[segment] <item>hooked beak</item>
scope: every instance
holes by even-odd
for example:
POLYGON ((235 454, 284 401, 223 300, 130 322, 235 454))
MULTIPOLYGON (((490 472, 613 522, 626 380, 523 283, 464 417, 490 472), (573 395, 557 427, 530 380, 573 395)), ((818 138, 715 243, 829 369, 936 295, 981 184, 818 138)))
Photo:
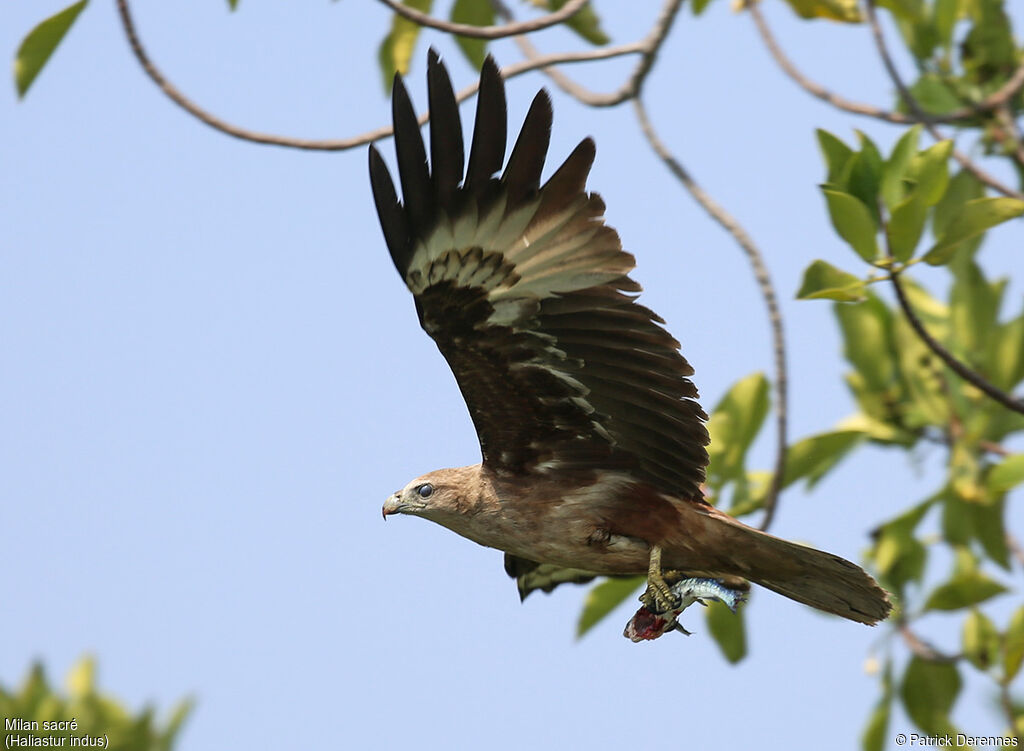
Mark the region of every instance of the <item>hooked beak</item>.
POLYGON ((401 497, 401 492, 399 491, 391 495, 385 502, 382 508, 382 515, 385 521, 389 515, 400 513, 404 513, 409 510, 416 511, 425 508, 426 504, 402 502, 401 497))

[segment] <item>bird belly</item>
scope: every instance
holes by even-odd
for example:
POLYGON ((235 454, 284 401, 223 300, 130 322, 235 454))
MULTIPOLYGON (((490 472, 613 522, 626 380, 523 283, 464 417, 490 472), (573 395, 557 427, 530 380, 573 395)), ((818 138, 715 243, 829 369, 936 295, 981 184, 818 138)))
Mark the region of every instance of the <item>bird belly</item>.
POLYGON ((562 502, 532 504, 528 510, 520 506, 500 506, 489 513, 477 514, 469 527, 453 530, 482 545, 495 548, 532 561, 607 574, 641 574, 647 571, 651 546, 645 539, 621 532, 592 504, 562 502))

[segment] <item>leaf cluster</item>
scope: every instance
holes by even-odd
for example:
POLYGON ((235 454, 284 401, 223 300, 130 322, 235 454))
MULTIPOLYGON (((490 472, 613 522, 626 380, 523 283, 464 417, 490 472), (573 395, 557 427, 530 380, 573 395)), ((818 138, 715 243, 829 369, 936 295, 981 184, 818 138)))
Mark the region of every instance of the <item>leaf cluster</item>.
POLYGON ((107 740, 104 746, 112 751, 171 751, 194 703, 189 699, 181 700, 171 711, 165 722, 158 723, 154 707, 148 706, 134 714, 116 700, 99 692, 95 682, 96 665, 92 657, 83 657, 69 671, 66 681, 66 693, 59 692, 51 685, 41 664, 37 662, 30 669, 19 688, 0 686, 0 717, 24 721, 26 730, 6 730, 7 734, 17 736, 32 745, 42 745, 38 739, 63 738, 63 746, 71 745, 70 738, 89 736, 94 747, 96 738, 107 740), (67 724, 74 720, 73 728, 67 724))

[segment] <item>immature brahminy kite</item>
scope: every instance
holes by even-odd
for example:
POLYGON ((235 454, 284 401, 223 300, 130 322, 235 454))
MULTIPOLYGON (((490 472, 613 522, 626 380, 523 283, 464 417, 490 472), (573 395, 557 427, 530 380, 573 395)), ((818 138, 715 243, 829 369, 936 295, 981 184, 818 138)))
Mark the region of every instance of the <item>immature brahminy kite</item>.
POLYGON ((370 178, 385 240, 397 270, 412 293, 420 322, 451 366, 479 436, 483 463, 424 474, 387 499, 382 513, 422 516, 482 545, 506 551, 506 570, 522 580, 539 566, 569 581, 600 575, 649 575, 645 600, 658 613, 677 605, 666 575, 750 580, 806 605, 870 625, 886 617, 892 608, 885 592, 858 566, 837 556, 779 539, 738 522, 702 499, 708 438, 690 367, 658 316, 635 301, 641 287, 629 277, 635 257, 623 251, 617 233, 603 222, 604 202, 584 187, 596 152, 593 140, 585 138, 542 186, 541 179, 552 123, 551 101, 544 90, 535 96, 505 169, 506 111, 504 84, 494 61, 488 58, 482 69, 472 144, 466 168, 460 115, 447 72, 432 50, 429 57, 430 165, 412 104, 400 77, 393 84, 393 115, 398 168, 404 203, 399 201, 388 169, 373 145, 369 152, 370 178))

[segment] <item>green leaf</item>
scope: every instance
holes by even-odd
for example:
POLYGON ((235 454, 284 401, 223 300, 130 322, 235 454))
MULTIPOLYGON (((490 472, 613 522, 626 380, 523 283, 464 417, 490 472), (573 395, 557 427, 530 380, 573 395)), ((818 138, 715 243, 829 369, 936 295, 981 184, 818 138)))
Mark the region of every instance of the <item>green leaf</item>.
POLYGON ((892 207, 900 203, 907 192, 904 180, 908 168, 917 152, 921 126, 915 125, 907 130, 897 142, 883 168, 880 184, 879 191, 887 206, 892 207))
MULTIPOLYGON (((490 0, 456 0, 451 10, 450 18, 452 22, 483 27, 493 25, 495 18, 494 7, 490 0)), ((478 70, 482 67, 486 54, 487 40, 483 39, 461 36, 455 36, 455 41, 472 66, 478 70)))
POLYGON ((989 471, 986 481, 986 485, 991 492, 998 493, 1005 493, 1024 481, 1024 454, 1014 454, 1007 457, 989 471))
POLYGON ((822 260, 816 260, 805 269, 803 281, 797 295, 797 299, 830 299, 842 302, 856 302, 864 299, 866 285, 864 281, 848 273, 841 270, 822 260))
POLYGON ((691 8, 694 16, 700 16, 708 6, 712 0, 694 0, 691 3, 691 8))
POLYGON ((965 203, 971 200, 984 197, 984 186, 969 171, 962 170, 950 179, 947 190, 937 204, 932 216, 932 231, 935 238, 943 235, 951 219, 959 213, 965 203))
POLYGON ((839 430, 819 434, 802 439, 788 449, 784 482, 787 486, 801 479, 807 478, 807 485, 810 489, 853 448, 867 437, 862 431, 850 430, 839 430))
MULTIPOLYGON (((422 26, 418 24, 395 13, 392 19, 392 27, 380 45, 378 53, 378 61, 382 74, 385 91, 390 91, 395 73, 404 74, 408 72, 410 61, 422 26)), ((427 13, 431 10, 433 0, 403 0, 403 5, 427 13)))
POLYGON ((880 216, 878 212, 878 201, 883 169, 883 160, 877 147, 867 135, 858 130, 856 134, 861 148, 847 164, 842 180, 843 190, 861 201, 869 210, 876 224, 880 223, 880 216))
POLYGON ((978 571, 962 573, 934 589, 926 600, 924 609, 946 611, 956 610, 979 604, 1006 591, 1006 587, 978 571))
POLYGON ((920 0, 878 0, 877 5, 887 9, 898 19, 902 21, 915 22, 919 22, 923 17, 920 0))
POLYGON ((851 148, 833 134, 821 129, 816 130, 817 139, 828 169, 827 176, 827 183, 838 183, 840 176, 845 173, 847 163, 854 153, 851 148))
POLYGON ((990 353, 986 359, 990 366, 990 378, 998 386, 1007 390, 1013 389, 1024 377, 1024 314, 1005 324, 998 326, 990 340, 990 353))
POLYGON ((1017 61, 1017 53, 1011 29, 1011 23, 1004 10, 1002 0, 975 0, 975 22, 962 45, 962 61, 969 74, 968 78, 977 84, 986 83, 1000 73, 1016 67, 1017 61))
POLYGON ((978 235, 990 228, 1024 214, 1024 201, 1007 197, 990 197, 976 199, 966 202, 958 213, 951 219, 937 242, 923 258, 930 265, 942 265, 949 261, 958 243, 978 235))
POLYGON ((82 657, 73 665, 66 678, 67 689, 72 699, 79 700, 93 694, 95 690, 95 684, 96 662, 93 656, 88 655, 82 657))
POLYGON ((986 348, 993 338, 993 332, 997 330, 997 319, 1004 286, 1002 282, 991 284, 986 280, 979 266, 969 257, 959 258, 953 269, 955 277, 950 294, 950 322, 955 341, 970 360, 981 362, 984 358, 986 348))
POLYGON ((897 261, 905 262, 911 258, 923 232, 927 211, 927 207, 919 193, 915 192, 893 209, 891 217, 886 227, 886 233, 891 253, 897 261))
MULTIPOLYGON (((595 45, 605 45, 611 40, 601 27, 599 18, 591 3, 589 3, 565 22, 568 27, 585 40, 595 45)), ((546 0, 549 10, 556 11, 562 8, 568 0, 546 0)))
POLYGON ((18 49, 14 63, 14 73, 16 88, 19 98, 24 97, 35 79, 86 5, 88 0, 80 0, 41 22, 25 36, 18 49))
POLYGON ((916 189, 927 206, 933 206, 942 198, 949 184, 948 163, 954 143, 950 140, 945 140, 934 145, 919 154, 912 159, 907 171, 907 178, 916 183, 916 189))
POLYGON ((974 504, 964 501, 961 496, 954 492, 947 493, 942 506, 942 531, 943 539, 952 545, 958 545, 965 546, 969 544, 972 535, 971 508, 974 504))
POLYGON ((963 685, 958 670, 954 664, 929 661, 915 656, 911 660, 904 675, 901 687, 901 697, 908 714, 917 726, 929 733, 937 735, 943 734, 952 728, 948 716, 963 685))
POLYGON ((875 566, 886 582, 898 590, 908 581, 919 580, 922 575, 927 552, 921 542, 914 537, 914 530, 934 504, 938 497, 931 497, 912 507, 880 527, 877 536, 877 541, 870 554, 875 566))
POLYGON ((609 578, 593 587, 588 593, 577 626, 576 637, 580 638, 634 593, 646 581, 643 576, 623 578, 609 578))
POLYGON ((988 504, 968 504, 971 515, 971 525, 975 536, 988 556, 1006 570, 1010 569, 1010 561, 1004 521, 1006 501, 1004 497, 999 497, 988 504))
POLYGON ((892 313, 880 299, 869 293, 866 300, 856 305, 838 304, 832 307, 843 335, 844 356, 863 377, 866 386, 873 391, 879 392, 889 389, 895 373, 895 350, 892 327, 892 313))
POLYGON ((973 608, 965 620, 962 633, 963 654, 976 667, 982 671, 988 670, 995 662, 999 653, 1000 639, 999 634, 993 622, 983 612, 973 608))
MULTIPOLYGON (((936 73, 926 72, 908 89, 923 111, 929 114, 941 115, 958 109, 962 104, 950 87, 936 73)), ((903 99, 899 96, 898 109, 902 112, 907 113, 907 107, 903 99)), ((938 41, 937 37, 934 41, 938 41)))
MULTIPOLYGON (((920 339, 904 317, 900 316, 894 320, 894 335, 900 372, 910 398, 903 401, 903 426, 911 429, 929 426, 946 426, 950 418, 951 405, 945 380, 941 377, 941 367, 937 358, 920 339)), ((938 322, 927 324, 930 331, 941 341, 947 329, 947 323, 945 319, 938 322)), ((919 316, 925 318, 922 307, 915 306, 919 316)), ((908 283, 904 288, 909 294, 911 288, 908 283)))
POLYGON ((959 9, 959 0, 935 0, 933 11, 933 24, 940 44, 948 50, 952 42, 953 30, 956 23, 959 9))
POLYGON ((1004 639, 1003 660, 1004 680, 1009 683, 1018 673, 1024 660, 1024 605, 1015 611, 1005 633, 1004 639))
POLYGON ((763 373, 757 372, 737 381, 723 397, 712 412, 707 426, 712 438, 708 449, 711 458, 710 471, 716 478, 733 479, 742 477, 746 453, 761 427, 770 406, 768 382, 763 373))
POLYGON ((875 236, 877 229, 874 218, 868 208, 855 196, 836 190, 825 188, 823 192, 826 198, 831 221, 838 234, 866 261, 872 261, 879 255, 875 236))
POLYGON ((238 1, 240 0, 228 0, 228 3, 230 11, 234 11, 237 9, 238 1))
POLYGON ((727 661, 734 664, 745 658, 747 651, 743 610, 734 613, 723 603, 715 601, 710 601, 706 610, 706 620, 709 630, 727 661))
POLYGON ((849 23, 860 23, 863 19, 856 0, 786 0, 799 17, 806 19, 814 19, 819 18, 849 23))

